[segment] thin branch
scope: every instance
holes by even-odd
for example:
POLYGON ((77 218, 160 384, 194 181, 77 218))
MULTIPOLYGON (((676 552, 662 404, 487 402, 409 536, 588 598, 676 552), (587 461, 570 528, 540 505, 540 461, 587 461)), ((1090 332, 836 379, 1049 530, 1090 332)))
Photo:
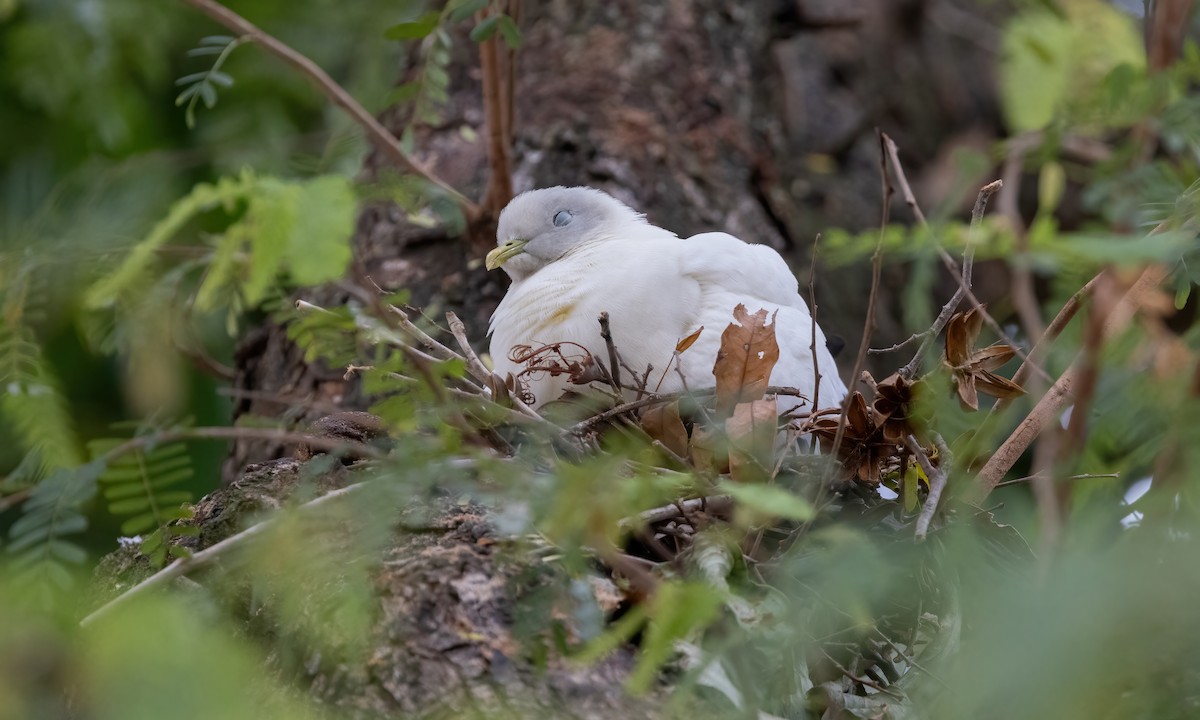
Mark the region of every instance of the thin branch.
POLYGON ((321 68, 310 59, 254 25, 227 7, 213 0, 182 0, 238 35, 247 37, 306 76, 336 105, 340 107, 365 130, 367 135, 393 162, 441 190, 458 204, 469 219, 479 215, 479 207, 434 174, 428 166, 408 155, 397 138, 321 68))
POLYGON ((621 393, 620 363, 617 349, 614 343, 611 331, 609 313, 601 312, 598 318, 601 336, 606 345, 609 362, 609 374, 613 389, 620 397, 621 393))
POLYGON ((813 367, 814 387, 812 402, 810 406, 812 412, 816 412, 819 408, 820 386, 822 377, 820 373, 817 350, 817 306, 815 298, 815 270, 817 262, 820 234, 818 233, 814 240, 808 282, 810 321, 810 355, 813 367))
POLYGON ((642 512, 635 516, 625 518, 619 521, 618 527, 626 528, 638 525, 648 525, 676 518, 687 518, 690 513, 700 511, 713 515, 728 514, 731 510, 734 502, 732 496, 726 495, 719 495, 691 499, 673 503, 642 512))
POLYGON ((916 540, 922 540, 927 536, 930 523, 939 506, 942 494, 947 484, 948 474, 945 469, 950 463, 949 449, 941 438, 935 434, 934 441, 939 453, 939 466, 935 467, 921 446, 911 434, 904 438, 905 446, 913 455, 929 480, 930 489, 916 522, 915 533, 916 540))
MULTIPOLYGON (((882 249, 890 214, 890 207, 894 191, 888 175, 886 154, 888 144, 892 142, 887 135, 877 130, 880 147, 880 157, 879 162, 882 206, 880 228, 877 244, 871 258, 871 283, 868 298, 868 304, 861 341, 850 376, 852 385, 849 389, 851 397, 860 376, 875 325, 875 310, 882 269, 882 249)), ((843 404, 831 451, 832 457, 837 458, 846 428, 850 403, 848 398, 843 404)), ((822 482, 822 489, 829 483, 822 482)))
MULTIPOLYGON (((1121 473, 1086 473, 1068 476, 1064 480, 1096 479, 1107 478, 1117 479, 1121 477, 1121 473)), ((1001 482, 996 485, 997 488, 1036 481, 1037 476, 1026 476, 1001 482)))
POLYGON ((375 446, 339 438, 321 436, 278 428, 246 427, 185 427, 168 429, 133 438, 115 447, 98 459, 108 463, 127 453, 164 443, 180 440, 196 439, 237 440, 264 440, 286 443, 302 444, 328 452, 350 452, 366 458, 381 459, 387 456, 387 452, 375 446))
POLYGON ((467 336, 465 325, 453 311, 447 311, 446 316, 452 334, 455 338, 466 361, 466 367, 471 374, 483 383, 486 390, 494 375, 484 365, 472 347, 467 336))
POLYGON ((1025 158, 1028 152, 1037 147, 1043 140, 1043 135, 1040 131, 1023 134, 1007 142, 1007 153, 1002 170, 1002 177, 1008 191, 999 198, 997 208, 1001 215, 1006 218, 1016 237, 1016 251, 1012 269, 1011 296, 1027 337, 1032 338, 1041 337, 1044 333, 1044 323, 1034 287, 1033 276, 1029 261, 1029 243, 1028 232, 1018 207, 1018 202, 1025 158))
MULTIPOLYGON (((978 504, 982 502, 1045 427, 1056 420, 1079 377, 1081 360, 1079 356, 1038 402, 1028 415, 989 459, 977 476, 976 484, 971 492, 970 500, 978 504)), ((1158 287, 1168 274, 1168 269, 1162 265, 1154 265, 1145 269, 1142 274, 1116 305, 1106 320, 1103 335, 1104 339, 1110 338, 1129 323, 1141 301, 1158 287)), ((1155 229, 1152 233, 1161 231, 1165 224, 1155 229)))
MULTIPOLYGON (((709 398, 715 395, 715 389, 710 388, 695 391, 687 389, 675 393, 657 394, 649 394, 642 398, 625 403, 596 414, 578 423, 565 431, 568 435, 578 435, 588 431, 597 425, 621 415, 661 402, 668 402, 682 398, 701 399, 709 398)), ((783 386, 768 386, 764 391, 764 395, 779 395, 803 398, 807 398, 798 388, 783 386)))
MULTIPOLYGON (((139 583, 86 616, 80 623, 80 627, 86 627, 110 613, 120 605, 207 565, 228 552, 245 544, 279 522, 277 516, 248 528, 188 557, 181 558, 139 583)), ((300 506, 300 510, 306 511, 355 493, 371 482, 358 483, 333 491, 300 506)))
MULTIPOLYGON (((990 197, 1002 188, 1002 181, 997 180, 982 187, 979 191, 973 210, 968 238, 963 254, 963 263, 960 275, 961 281, 959 288, 944 306, 925 336, 912 360, 899 371, 900 376, 911 380, 918 372, 920 365, 930 346, 937 338, 965 296, 971 290, 973 266, 976 243, 975 237, 990 197)), ((894 142, 885 135, 885 143, 888 154, 895 166, 899 164, 898 151, 894 142)), ((909 200, 911 207, 917 207, 915 198, 909 200)))
MULTIPOLYGON (((1028 356, 1007 334, 995 319, 989 313, 970 288, 957 264, 944 247, 937 243, 936 249, 941 260, 971 304, 980 314, 990 329, 1024 361, 1028 360, 1028 356)), ((928 223, 916 200, 899 159, 894 143, 891 144, 889 156, 897 177, 897 182, 906 203, 910 208, 921 226, 928 227, 928 223)), ((929 341, 932 328, 891 347, 878 352, 886 352, 901 348, 918 339, 929 341)), ((1034 365, 1032 369, 1048 381, 1053 380, 1040 366, 1034 365)), ((976 207, 982 211, 977 197, 976 207)))

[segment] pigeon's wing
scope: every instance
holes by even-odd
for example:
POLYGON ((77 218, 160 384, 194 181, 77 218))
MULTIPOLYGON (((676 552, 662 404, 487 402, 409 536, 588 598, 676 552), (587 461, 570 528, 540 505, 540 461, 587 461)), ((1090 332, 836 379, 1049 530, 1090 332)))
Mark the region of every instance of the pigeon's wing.
MULTIPOLYGON (((846 394, 846 388, 840 379, 835 361, 827 349, 825 337, 820 327, 814 325, 808 307, 798 292, 797 280, 780 255, 768 246, 748 244, 726 233, 707 233, 691 237, 680 243, 682 273, 696 282, 700 288, 695 324, 706 327, 697 342, 680 357, 680 368, 689 387, 710 387, 713 383, 712 368, 724 329, 733 321, 733 309, 741 303, 752 313, 764 308, 775 317, 775 332, 781 355, 771 375, 772 384, 797 388, 811 400, 815 394, 817 374, 813 363, 821 376, 818 403, 820 407, 836 406, 846 394), (815 334, 815 361, 812 348, 815 334)), ((780 398, 781 411, 809 404, 780 398)))
POLYGON ((797 280, 781 256, 773 249, 765 245, 749 244, 730 234, 718 232, 697 234, 683 241, 684 255, 683 272, 705 286, 719 287, 728 292, 740 294, 779 305, 794 307, 808 314, 807 305, 798 293, 797 280))

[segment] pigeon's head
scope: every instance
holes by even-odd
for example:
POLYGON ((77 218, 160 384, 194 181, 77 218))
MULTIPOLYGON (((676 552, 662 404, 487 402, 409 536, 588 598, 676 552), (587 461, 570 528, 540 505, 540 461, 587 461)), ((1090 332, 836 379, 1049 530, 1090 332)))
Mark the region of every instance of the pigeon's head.
POLYGON ((514 280, 526 277, 577 248, 617 235, 631 226, 646 227, 642 216, 615 198, 593 187, 557 187, 528 191, 514 198, 500 214, 497 231, 498 247, 486 255, 487 270, 503 267, 514 280))

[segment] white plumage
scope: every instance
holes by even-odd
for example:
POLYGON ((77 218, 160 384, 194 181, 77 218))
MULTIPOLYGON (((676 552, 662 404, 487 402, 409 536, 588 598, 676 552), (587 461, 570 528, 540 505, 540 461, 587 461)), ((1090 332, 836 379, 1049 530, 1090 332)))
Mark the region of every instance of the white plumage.
MULTIPOLYGON (((488 255, 488 268, 503 266, 514 282, 491 318, 491 357, 499 375, 520 374, 525 367, 511 358, 514 347, 575 343, 606 363, 608 353, 596 319, 603 310, 609 313, 614 341, 625 363, 640 371, 652 364, 650 387, 663 392, 708 388, 714 386, 713 368, 723 331, 732 320, 734 307, 743 303, 751 314, 762 308, 777 314, 775 330, 781 354, 771 376, 771 384, 795 387, 811 399, 814 392, 811 317, 796 280, 782 258, 770 247, 749 244, 724 232, 705 233, 685 239, 646 222, 642 216, 610 196, 592 188, 553 188, 530 191, 512 200, 499 217, 497 248, 488 255), (677 343, 703 325, 704 329, 695 343, 679 357, 679 373, 670 364, 677 343)), ((847 393, 819 326, 816 330, 816 359, 821 373, 820 408, 837 406, 847 393)), ((570 386, 566 377, 528 372, 524 378, 539 405, 554 399, 570 386)), ((809 404, 797 398, 779 397, 780 412, 809 404)))

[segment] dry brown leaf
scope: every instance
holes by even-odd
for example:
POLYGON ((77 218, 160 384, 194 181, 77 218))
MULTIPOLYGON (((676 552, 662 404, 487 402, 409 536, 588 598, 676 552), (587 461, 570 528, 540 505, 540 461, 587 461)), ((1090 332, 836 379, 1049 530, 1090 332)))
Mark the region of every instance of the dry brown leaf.
POLYGON ((872 406, 876 416, 876 422, 880 424, 885 440, 899 444, 903 442, 904 437, 915 432, 910 422, 911 408, 915 395, 916 383, 907 380, 897 372, 877 384, 875 390, 876 396, 872 406))
MULTIPOLYGON (((838 450, 838 457, 846 474, 861 483, 874 486, 879 484, 881 477, 881 466, 883 459, 894 455, 897 448, 895 443, 886 441, 884 429, 878 426, 872 410, 868 407, 862 394, 856 391, 848 398, 847 417, 841 444, 838 450)), ((840 422, 841 410, 832 408, 818 412, 811 424, 813 434, 819 438, 826 449, 831 448, 840 422)))
POLYGON ((676 346, 675 352, 681 354, 690 348, 700 336, 704 329, 704 326, 700 326, 697 330, 679 341, 676 346))
POLYGON ((688 455, 693 467, 700 470, 710 469, 719 474, 728 471, 728 461, 727 456, 718 456, 714 449, 717 436, 712 430, 698 426, 693 429, 688 455))
POLYGON ((953 315, 947 325, 944 362, 952 372, 955 391, 962 405, 972 410, 979 410, 978 392, 1004 399, 1016 397, 1024 393, 1023 388, 1014 382, 990 372, 1009 362, 1015 354, 1015 349, 1001 343, 994 344, 979 350, 975 349, 975 343, 982 328, 983 314, 979 308, 973 308, 967 312, 953 315))
POLYGON ((648 407, 641 415, 641 426, 651 438, 659 441, 673 452, 682 457, 688 457, 689 438, 679 411, 679 401, 672 402, 648 407))
POLYGON ((768 313, 764 308, 751 315, 742 303, 734 309, 734 322, 729 324, 722 335, 720 347, 713 370, 716 381, 716 410, 719 416, 728 416, 737 404, 761 399, 769 383, 770 374, 779 357, 779 349, 775 335, 774 315, 771 316, 771 324, 767 325, 768 313))
POLYGON ((730 472, 734 480, 741 482, 755 482, 765 480, 764 469, 774 467, 774 447, 778 424, 776 403, 771 400, 756 400, 735 405, 732 415, 725 422, 726 434, 730 443, 730 472))

